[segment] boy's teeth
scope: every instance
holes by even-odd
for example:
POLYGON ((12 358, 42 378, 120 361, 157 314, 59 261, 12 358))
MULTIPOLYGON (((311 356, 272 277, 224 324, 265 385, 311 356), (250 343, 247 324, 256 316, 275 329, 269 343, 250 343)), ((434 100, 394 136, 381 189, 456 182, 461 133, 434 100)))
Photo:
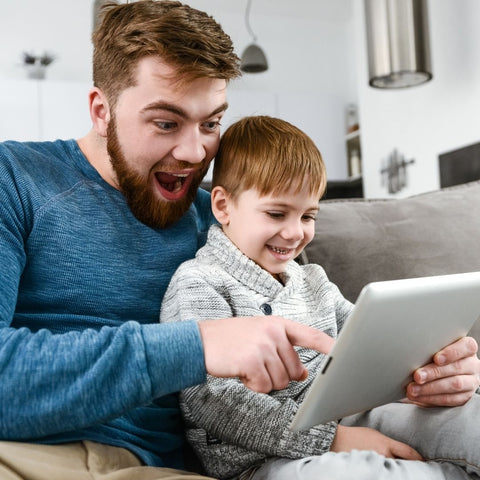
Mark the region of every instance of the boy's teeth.
POLYGON ((281 254, 287 254, 288 252, 288 250, 281 249, 277 247, 271 247, 274 252, 281 254))

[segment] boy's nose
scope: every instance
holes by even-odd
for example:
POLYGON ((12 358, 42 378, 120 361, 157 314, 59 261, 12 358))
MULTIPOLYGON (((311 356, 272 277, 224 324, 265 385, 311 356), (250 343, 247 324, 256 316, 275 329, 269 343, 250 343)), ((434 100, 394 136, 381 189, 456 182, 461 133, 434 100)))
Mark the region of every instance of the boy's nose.
POLYGON ((296 221, 291 221, 286 224, 284 228, 282 233, 283 233, 284 238, 291 240, 299 240, 303 239, 304 235, 303 227, 300 221, 294 220, 296 221))

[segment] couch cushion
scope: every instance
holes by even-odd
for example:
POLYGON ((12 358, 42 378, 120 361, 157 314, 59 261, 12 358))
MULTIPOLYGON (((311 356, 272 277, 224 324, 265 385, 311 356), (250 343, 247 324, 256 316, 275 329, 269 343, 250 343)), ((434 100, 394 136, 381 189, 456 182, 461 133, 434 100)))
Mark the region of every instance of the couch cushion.
POLYGON ((334 200, 321 201, 316 223, 316 235, 314 240, 305 250, 305 255, 302 260, 322 265, 330 278, 340 289, 346 298, 355 301, 362 287, 369 282, 375 281, 473 271, 480 271, 480 181, 465 184, 401 199, 370 200, 366 199, 334 200))

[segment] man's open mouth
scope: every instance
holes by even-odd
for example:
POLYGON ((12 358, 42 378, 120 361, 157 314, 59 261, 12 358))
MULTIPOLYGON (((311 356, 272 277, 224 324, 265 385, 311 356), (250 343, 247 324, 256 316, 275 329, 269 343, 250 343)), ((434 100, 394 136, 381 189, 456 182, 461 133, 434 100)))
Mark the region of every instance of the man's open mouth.
POLYGON ((183 197, 188 189, 191 182, 192 175, 188 173, 177 174, 161 172, 155 173, 155 175, 160 192, 165 199, 170 200, 176 200, 183 197))

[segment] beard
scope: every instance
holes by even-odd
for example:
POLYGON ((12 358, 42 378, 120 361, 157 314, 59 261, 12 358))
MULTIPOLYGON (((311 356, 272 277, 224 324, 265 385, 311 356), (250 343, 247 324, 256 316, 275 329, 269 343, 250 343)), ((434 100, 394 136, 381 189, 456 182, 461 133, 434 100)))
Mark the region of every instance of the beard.
MULTIPOLYGON (((132 213, 139 221, 152 228, 166 228, 177 222, 186 212, 194 201, 199 186, 208 169, 208 162, 192 174, 193 178, 187 192, 181 199, 174 201, 163 200, 154 194, 154 186, 149 184, 148 177, 144 178, 130 166, 122 151, 118 137, 115 118, 111 117, 107 131, 107 149, 113 169, 116 175, 119 188, 123 194, 132 213)), ((179 168, 191 168, 191 164, 187 162, 179 162, 179 168)))

